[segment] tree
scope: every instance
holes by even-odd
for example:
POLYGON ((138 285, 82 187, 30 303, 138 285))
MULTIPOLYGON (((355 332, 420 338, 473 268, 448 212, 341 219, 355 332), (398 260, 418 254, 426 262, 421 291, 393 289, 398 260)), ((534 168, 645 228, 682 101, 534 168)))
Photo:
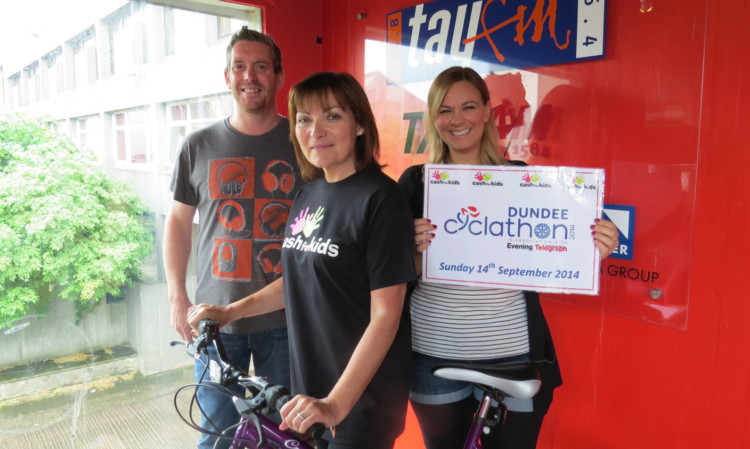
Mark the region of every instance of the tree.
POLYGON ((92 155, 80 150, 68 139, 48 131, 41 120, 17 115, 0 116, 0 329, 10 327, 14 321, 31 312, 44 313, 53 299, 59 297, 75 302, 80 316, 91 310, 107 294, 118 296, 123 288, 139 278, 142 262, 153 250, 153 234, 142 218, 148 211, 137 196, 123 183, 110 178, 97 166, 92 155))

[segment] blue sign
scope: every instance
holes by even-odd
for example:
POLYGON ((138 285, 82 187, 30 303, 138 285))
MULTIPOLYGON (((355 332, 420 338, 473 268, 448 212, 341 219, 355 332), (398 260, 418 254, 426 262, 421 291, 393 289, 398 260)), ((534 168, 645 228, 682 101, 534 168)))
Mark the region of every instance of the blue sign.
POLYGON ((469 66, 481 73, 565 63, 604 57, 604 43, 605 0, 442 0, 437 0, 387 14, 387 77, 389 83, 404 83, 431 80, 440 72, 451 66, 469 66))
POLYGON ((619 232, 619 245, 609 257, 618 259, 633 260, 633 254, 635 226, 635 206, 628 206, 604 204, 603 211, 603 217, 614 223, 619 232))

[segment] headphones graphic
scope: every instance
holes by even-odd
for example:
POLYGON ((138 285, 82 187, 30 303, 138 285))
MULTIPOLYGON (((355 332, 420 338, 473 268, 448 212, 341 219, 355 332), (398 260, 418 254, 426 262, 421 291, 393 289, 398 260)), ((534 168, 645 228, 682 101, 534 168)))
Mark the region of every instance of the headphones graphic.
POLYGON ((243 208, 236 202, 232 200, 228 200, 219 205, 217 212, 217 217, 219 221, 226 230, 237 231, 244 230, 246 223, 243 208))
POLYGON ((280 275, 282 274, 281 251, 282 245, 279 243, 272 243, 263 248, 258 255, 258 260, 266 274, 275 274, 280 275))
POLYGON ((237 260, 238 252, 236 246, 232 243, 228 241, 223 241, 218 249, 218 254, 219 268, 221 272, 226 273, 230 273, 234 272, 237 268, 237 260), (228 248, 230 251, 230 258, 224 258, 224 248, 228 248))
POLYGON ((269 192, 273 192, 279 190, 284 193, 288 193, 294 188, 295 182, 292 166, 284 160, 276 159, 267 164, 263 173, 261 176, 264 188, 269 192))
POLYGON ((281 201, 272 201, 265 205, 260 212, 258 217, 260 229, 269 237, 278 238, 283 236, 284 231, 289 213, 289 206, 281 201))
POLYGON ((220 191, 222 195, 235 196, 241 194, 245 183, 249 180, 249 174, 247 168, 237 161, 230 161, 221 165, 217 171, 216 177, 220 187, 220 191))

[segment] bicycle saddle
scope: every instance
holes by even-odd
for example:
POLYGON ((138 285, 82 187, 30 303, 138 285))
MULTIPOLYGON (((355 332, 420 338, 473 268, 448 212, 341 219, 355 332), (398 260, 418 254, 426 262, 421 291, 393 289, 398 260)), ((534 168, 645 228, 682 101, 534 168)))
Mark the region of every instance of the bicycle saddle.
POLYGON ((541 377, 537 368, 527 363, 519 362, 512 362, 493 365, 462 364, 458 363, 440 365, 433 369, 433 374, 448 379, 475 383, 494 388, 516 398, 525 399, 533 397, 538 391, 541 385, 541 377))

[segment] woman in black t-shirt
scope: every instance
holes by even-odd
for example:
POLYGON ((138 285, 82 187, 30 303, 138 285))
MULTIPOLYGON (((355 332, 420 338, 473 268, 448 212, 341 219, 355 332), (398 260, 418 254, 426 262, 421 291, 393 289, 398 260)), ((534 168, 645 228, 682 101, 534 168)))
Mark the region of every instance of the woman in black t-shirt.
POLYGON ((378 162, 379 142, 375 121, 365 92, 351 75, 326 72, 312 75, 292 88, 289 95, 290 129, 302 175, 310 183, 301 188, 293 203, 282 249, 283 278, 260 291, 226 307, 199 305, 191 311, 190 322, 195 324, 202 318, 209 317, 225 324, 241 317, 254 315, 286 307, 289 334, 293 393, 298 393, 281 411, 282 427, 302 432, 317 421, 336 430, 317 443, 319 448, 392 448, 398 435, 403 431, 408 395, 408 380, 411 357, 409 316, 403 313, 407 283, 416 279, 412 250, 414 240, 413 221, 405 196, 396 183, 383 173, 378 162))

